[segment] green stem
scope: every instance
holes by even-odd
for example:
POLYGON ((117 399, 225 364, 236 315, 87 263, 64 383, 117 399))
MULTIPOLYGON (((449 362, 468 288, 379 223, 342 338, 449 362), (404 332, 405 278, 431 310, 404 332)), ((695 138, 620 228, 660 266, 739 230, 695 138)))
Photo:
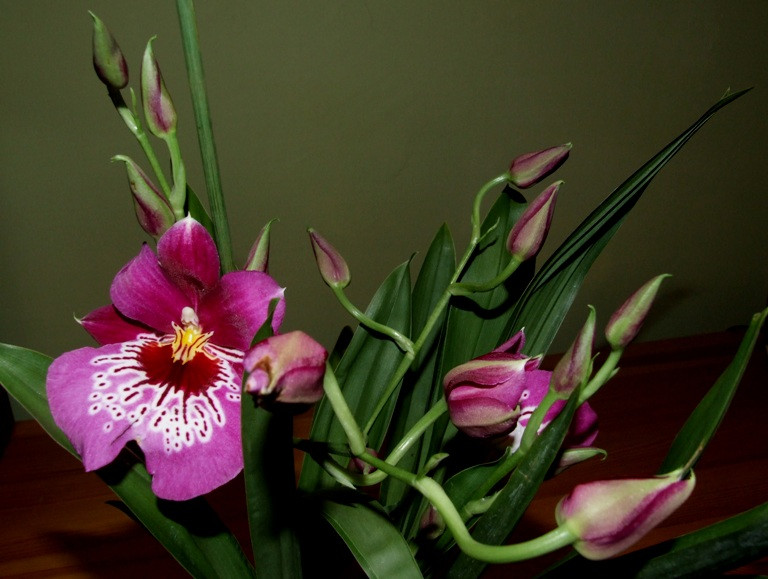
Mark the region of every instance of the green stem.
POLYGON ((414 354, 414 346, 412 341, 400 332, 384 324, 377 322, 366 315, 353 304, 351 302, 344 293, 343 288, 333 286, 332 289, 337 298, 344 308, 364 326, 374 331, 387 336, 393 340, 401 350, 412 357, 414 354))
POLYGON ((472 230, 471 243, 476 245, 479 241, 481 236, 481 226, 482 222, 480 216, 481 205, 484 197, 492 188, 500 184, 505 183, 509 180, 510 176, 508 172, 507 172, 492 179, 482 186, 475 198, 473 205, 472 220, 472 230))
POLYGON ((114 89, 109 89, 109 95, 118 113, 128 128, 137 140, 151 166, 160 187, 166 197, 170 199, 171 193, 171 189, 148 137, 144 130, 139 118, 129 109, 120 92, 114 89))
MULTIPOLYGON (((424 432, 441 416, 447 411, 447 403, 442 397, 423 417, 418 420, 392 450, 385 460, 386 463, 395 466, 403 457, 424 432)), ((382 482, 388 475, 382 469, 369 474, 359 474, 350 472, 329 456, 323 463, 323 467, 330 471, 334 478, 350 486, 371 486, 382 482)))
POLYGON ((617 349, 611 351, 605 362, 600 369, 586 385, 581 391, 579 403, 580 404, 587 400, 615 374, 618 363, 623 353, 624 349, 617 349))
POLYGON ((449 288, 451 295, 469 295, 473 293, 486 292, 493 290, 506 281, 518 268, 522 262, 518 257, 513 256, 503 271, 494 278, 486 282, 480 283, 453 283, 449 288))
POLYGON ((194 112, 195 116, 208 197, 214 229, 214 236, 221 260, 221 266, 224 273, 234 270, 231 242, 225 204, 221 186, 220 175, 205 86, 201 53, 199 45, 193 0, 177 0, 177 8, 194 112))
POLYGON ((169 199, 170 204, 177 220, 183 219, 185 216, 184 208, 186 199, 186 173, 180 150, 179 143, 175 131, 164 138, 170 154, 173 177, 173 187, 169 199))
POLYGON ((364 435, 356 421, 342 393, 330 364, 326 364, 326 369, 324 377, 323 386, 326 396, 331 406, 345 433, 349 443, 350 449, 355 456, 359 456, 366 451, 366 440, 364 435))
POLYGON ((434 506, 451 532, 461 550, 468 555, 477 559, 492 563, 500 563, 520 561, 540 556, 571 544, 578 538, 565 527, 559 527, 535 539, 516 544, 499 546, 480 543, 471 536, 460 514, 440 484, 429 477, 421 477, 389 464, 365 453, 361 458, 392 476, 408 484, 421 493, 434 506))

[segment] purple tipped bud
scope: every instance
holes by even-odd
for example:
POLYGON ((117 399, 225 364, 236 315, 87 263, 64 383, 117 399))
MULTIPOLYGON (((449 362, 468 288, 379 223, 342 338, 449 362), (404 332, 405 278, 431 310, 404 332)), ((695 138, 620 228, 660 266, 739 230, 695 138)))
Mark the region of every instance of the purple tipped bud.
POLYGON ((445 529, 445 523, 442 517, 436 509, 431 505, 429 505, 421 517, 419 525, 419 531, 422 536, 429 540, 434 540, 441 536, 445 529))
POLYGON ((553 371, 551 387, 558 395, 567 398, 572 391, 584 383, 589 377, 591 370, 592 349, 595 330, 595 310, 590 305, 590 312, 587 320, 574 341, 558 363, 553 371))
POLYGON ((295 331, 284 334, 275 335, 257 344, 245 354, 243 365, 247 378, 244 385, 244 390, 257 397, 259 405, 268 406, 275 404, 311 404, 318 401, 323 395, 323 382, 327 352, 323 347, 308 335, 300 331, 295 331))
POLYGON ((142 61, 141 80, 142 103, 148 127, 155 136, 161 137, 176 131, 176 112, 164 82, 152 49, 152 38, 146 46, 142 61))
POLYGON ((624 303, 611 317, 605 329, 606 338, 612 349, 621 349, 626 347, 637 335, 651 307, 661 283, 670 274, 662 274, 650 280, 631 295, 624 303))
POLYGON ((268 268, 271 226, 274 220, 271 220, 262 228, 255 241, 249 253, 246 263, 245 269, 249 271, 254 271, 267 272, 268 268))
POLYGON ((128 83, 129 79, 127 62, 116 40, 104 23, 96 15, 89 11, 93 21, 93 34, 92 41, 93 63, 95 71, 99 78, 106 86, 118 90, 124 88, 128 83))
POLYGON ((507 250, 515 257, 523 261, 535 256, 541 248, 549 230, 554 210, 558 190, 563 181, 558 181, 549 186, 535 199, 531 203, 515 224, 509 234, 507 241, 507 250))
POLYGON ((521 155, 513 160, 509 169, 509 181, 520 188, 527 188, 539 182, 554 171, 565 162, 572 147, 571 142, 564 145, 549 148, 541 151, 521 155))
POLYGON ((315 231, 311 227, 308 231, 310 236, 312 247, 320 273, 325 283, 334 288, 344 288, 349 284, 351 277, 347 263, 337 250, 326 240, 315 231))
POLYGON ((690 495, 695 485, 695 478, 692 473, 688 479, 679 480, 680 471, 661 476, 645 479, 631 479, 599 481, 579 485, 557 505, 556 516, 559 525, 564 526, 578 538, 573 547, 586 559, 599 560, 615 556, 635 543, 677 509, 690 495))
POLYGON ((133 198, 135 211, 139 223, 146 233, 157 239, 175 223, 173 211, 163 194, 158 190, 148 177, 133 160, 126 156, 119 155, 112 158, 124 162, 127 172, 130 187, 133 198))
MULTIPOLYGON (((349 470, 354 473, 366 475, 370 474, 377 470, 374 466, 357 457, 352 457, 349 462, 348 469, 349 470)), ((373 456, 378 458, 378 453, 374 450, 370 448, 366 448, 366 451, 373 456)))

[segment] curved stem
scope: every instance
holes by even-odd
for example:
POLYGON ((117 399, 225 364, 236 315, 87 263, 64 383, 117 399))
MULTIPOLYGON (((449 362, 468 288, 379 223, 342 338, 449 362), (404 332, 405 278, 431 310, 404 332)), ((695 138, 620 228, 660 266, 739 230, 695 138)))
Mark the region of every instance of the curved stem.
POLYGON ((617 370, 617 365, 623 353, 623 349, 612 350, 598 372, 593 377, 583 388, 580 395, 580 403, 587 400, 614 375, 617 370))
POLYGON ((522 262, 518 257, 512 256, 510 261, 501 273, 489 281, 480 283, 454 283, 448 288, 452 295, 469 295, 473 293, 486 292, 493 290, 506 281, 518 268, 522 262))
POLYGON ((472 230, 471 243, 475 244, 480 240, 481 234, 481 226, 482 222, 480 218, 480 210, 483 198, 492 188, 500 184, 505 183, 509 180, 510 176, 508 172, 506 172, 492 179, 482 186, 475 198, 473 205, 472 220, 472 230))
POLYGON ((192 0, 176 0, 184 52, 202 159, 208 197, 214 229, 214 236, 220 256, 222 269, 224 273, 234 270, 231 242, 225 204, 220 179, 220 175, 205 86, 201 53, 200 53, 194 7, 192 0))
POLYGON ((393 340, 402 351, 409 355, 413 356, 414 352, 413 342, 400 332, 384 324, 377 322, 365 314, 350 301, 344 293, 343 288, 337 287, 331 287, 334 293, 341 304, 362 325, 374 331, 387 336, 393 340))

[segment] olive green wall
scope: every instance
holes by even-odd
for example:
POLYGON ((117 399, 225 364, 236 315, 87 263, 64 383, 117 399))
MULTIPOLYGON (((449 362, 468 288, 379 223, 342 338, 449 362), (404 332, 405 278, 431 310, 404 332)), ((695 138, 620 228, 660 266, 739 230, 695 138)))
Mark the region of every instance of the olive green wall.
MULTIPOLYGON (((570 159, 557 175, 565 180, 549 242, 549 252, 615 186, 695 119, 728 88, 756 87, 754 91, 716 116, 657 179, 593 270, 554 347, 563 350, 586 313, 586 303, 596 304, 601 322, 636 287, 659 272, 673 273, 641 338, 652 339, 720 330, 744 322, 764 305, 768 286, 768 206, 765 182, 768 118, 768 2, 501 2, 346 1, 198 2, 198 16, 221 167, 231 217, 236 255, 242 260, 261 225, 276 216, 270 272, 287 288, 286 329, 303 328, 331 347, 338 328, 349 321, 318 277, 304 229, 313 225, 341 250, 353 271, 352 298, 363 306, 385 274, 416 251, 423 253, 437 228, 446 221, 460 244, 468 240, 468 210, 476 189, 518 154, 571 140, 575 145, 570 159)), ((1 116, 0 339, 53 354, 91 343, 72 318, 107 302, 111 276, 137 252, 145 238, 135 223, 123 168, 108 161, 118 152, 142 158, 91 69, 89 8, 109 25, 127 54, 135 87, 143 45, 156 33, 155 50, 180 115, 180 131, 192 186, 203 189, 173 1, 15 1, 1 0, 0 24, 1 116)))

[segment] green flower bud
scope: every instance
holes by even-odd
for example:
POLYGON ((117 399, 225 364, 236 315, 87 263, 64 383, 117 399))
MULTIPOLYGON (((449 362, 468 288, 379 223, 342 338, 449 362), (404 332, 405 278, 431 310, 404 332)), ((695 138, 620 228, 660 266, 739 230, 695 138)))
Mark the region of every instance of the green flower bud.
POLYGON ((143 57, 141 75, 141 83, 142 103, 148 128, 156 136, 161 137, 175 132, 177 119, 176 112, 164 82, 152 49, 153 37, 147 44, 143 57))
POLYGON ((93 34, 92 41, 93 63, 94 69, 99 78, 106 86, 118 90, 124 88, 128 83, 129 79, 127 62, 116 40, 104 23, 93 13, 89 11, 93 21, 93 34))

